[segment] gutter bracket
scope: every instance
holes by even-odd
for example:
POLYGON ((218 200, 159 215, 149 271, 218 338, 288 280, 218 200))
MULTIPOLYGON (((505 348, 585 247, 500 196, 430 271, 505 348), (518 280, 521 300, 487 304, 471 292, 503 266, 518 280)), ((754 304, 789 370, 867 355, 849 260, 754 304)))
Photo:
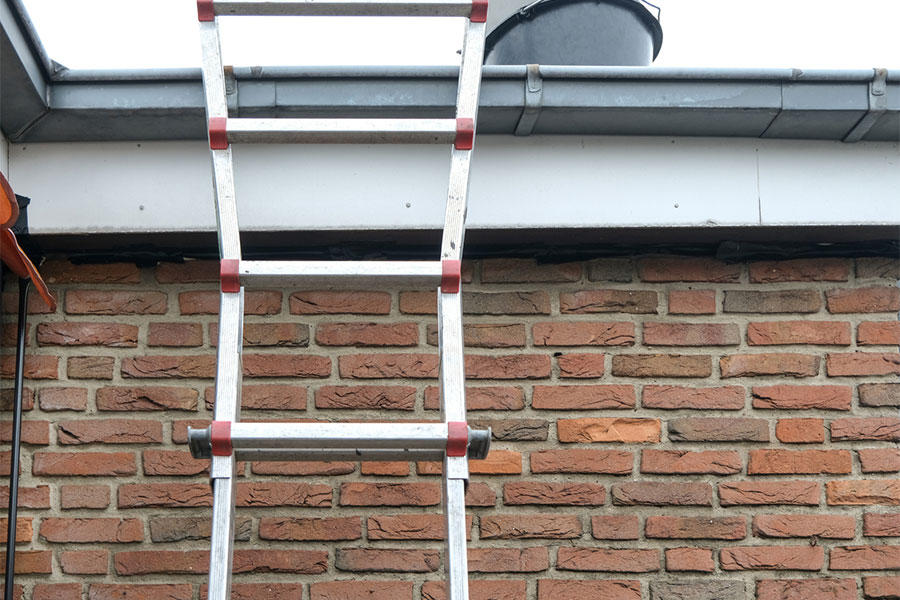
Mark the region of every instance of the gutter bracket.
POLYGON ((224 67, 225 92, 226 96, 226 103, 228 115, 232 117, 239 117, 239 109, 238 86, 234 71, 234 67, 229 65, 224 67))
POLYGON ((869 83, 869 89, 868 100, 869 106, 868 110, 845 137, 842 142, 849 143, 854 143, 860 141, 871 129, 880 118, 887 110, 886 80, 887 76, 887 69, 883 68, 875 68, 872 80, 869 83))
POLYGON ((540 65, 536 64, 529 64, 526 68, 526 79, 524 91, 524 106, 514 132, 515 136, 527 136, 531 134, 541 111, 542 105, 542 81, 540 71, 540 65))

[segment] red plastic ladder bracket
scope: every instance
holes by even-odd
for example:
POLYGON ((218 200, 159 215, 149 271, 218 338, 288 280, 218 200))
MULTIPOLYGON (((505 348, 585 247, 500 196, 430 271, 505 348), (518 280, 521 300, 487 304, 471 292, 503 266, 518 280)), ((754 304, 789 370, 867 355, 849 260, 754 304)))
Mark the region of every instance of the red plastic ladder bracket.
POLYGON ((454 147, 458 150, 472 150, 474 142, 474 120, 470 118, 457 118, 456 120, 457 132, 454 144, 454 147))
POLYGON ((214 21, 215 15, 213 3, 213 0, 197 0, 198 17, 199 21, 204 22, 214 21))
POLYGON ((488 7, 488 0, 473 0, 470 18, 470 22, 481 23, 485 23, 487 19, 488 7))
POLYGON ((209 119, 209 136, 210 148, 214 150, 223 150, 228 148, 229 143, 227 137, 227 118, 223 117, 214 117, 209 119))
POLYGON ((468 449, 468 426, 466 422, 448 422, 448 439, 446 449, 447 456, 453 457, 466 456, 468 449))
POLYGON ((459 293, 461 280, 461 260, 442 260, 442 276, 440 288, 442 293, 459 293))
POLYGON ((228 293, 235 293, 240 291, 240 280, 239 269, 240 261, 236 259, 222 259, 220 262, 220 279, 221 291, 228 293))
POLYGON ((231 422, 227 421, 212 421, 210 428, 210 438, 212 455, 217 456, 230 456, 233 450, 231 439, 231 422))

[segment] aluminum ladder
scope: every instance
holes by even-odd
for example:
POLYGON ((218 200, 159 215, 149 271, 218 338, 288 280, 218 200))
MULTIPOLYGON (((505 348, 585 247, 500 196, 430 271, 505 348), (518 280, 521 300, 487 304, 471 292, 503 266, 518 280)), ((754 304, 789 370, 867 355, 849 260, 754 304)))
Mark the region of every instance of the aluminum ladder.
POLYGON ((445 568, 449 600, 468 600, 468 584, 464 493, 468 480, 468 459, 485 458, 490 444, 490 430, 474 431, 466 425, 462 317, 460 284, 467 198, 483 58, 487 0, 198 0, 203 76, 217 218, 221 287, 214 416, 209 428, 188 430, 189 444, 194 458, 211 458, 210 476, 214 498, 208 600, 228 600, 231 594, 236 462, 247 460, 349 460, 383 461, 443 460, 442 506, 447 524, 445 568), (366 423, 240 423, 244 288, 255 286, 290 286, 302 289, 348 285, 394 286, 411 284, 435 286, 438 290, 441 422, 414 424, 366 423), (251 261, 242 259, 234 186, 231 143, 452 143, 450 177, 439 261, 251 261), (434 16, 467 18, 459 78, 455 119, 279 119, 229 118, 217 18, 233 15, 330 16, 434 16))

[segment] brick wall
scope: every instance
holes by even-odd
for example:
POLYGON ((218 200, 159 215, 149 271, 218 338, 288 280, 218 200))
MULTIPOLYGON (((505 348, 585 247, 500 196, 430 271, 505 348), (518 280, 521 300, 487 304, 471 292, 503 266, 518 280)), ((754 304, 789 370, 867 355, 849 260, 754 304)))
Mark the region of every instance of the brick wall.
MULTIPOLYGON (((488 460, 472 463, 470 564, 473 600, 887 599, 900 597, 900 449, 900 385, 898 260, 874 258, 801 260, 729 265, 706 258, 644 258, 540 266, 523 260, 492 260, 467 264, 465 305, 470 422, 494 427, 494 445, 488 460)), ((183 445, 188 424, 205 425, 211 416, 217 300, 215 263, 197 262, 140 270, 132 265, 75 266, 57 259, 42 268, 61 302, 57 313, 47 314, 33 297, 28 348, 18 568, 23 598, 37 600, 190 600, 204 597, 211 500, 203 462, 192 460, 183 445)), ((442 598, 438 466, 431 464, 333 462, 243 465, 238 492, 235 598, 299 600, 430 600, 442 598)), ((433 419, 437 417, 434 292, 300 292, 278 290, 247 293, 244 419, 433 419)), ((12 377, 12 316, 4 316, 2 376, 12 377)), ((2 306, 14 311, 14 288, 7 288, 2 306)), ((3 475, 9 474, 9 452, 2 453, 3 475)), ((0 434, 8 443, 10 426, 4 421, 0 434)))

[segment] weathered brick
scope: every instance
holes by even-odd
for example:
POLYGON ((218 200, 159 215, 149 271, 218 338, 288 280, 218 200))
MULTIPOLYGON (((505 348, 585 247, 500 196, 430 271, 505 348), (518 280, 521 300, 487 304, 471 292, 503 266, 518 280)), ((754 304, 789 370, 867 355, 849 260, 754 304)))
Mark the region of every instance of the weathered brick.
POLYGON ((841 281, 848 281, 850 273, 851 261, 843 258, 817 258, 813 259, 796 259, 790 260, 754 262, 749 265, 751 283, 800 282, 841 281))
POLYGON ((256 378, 284 377, 311 378, 319 378, 331 376, 331 358, 305 354, 299 355, 246 354, 243 357, 243 373, 245 377, 256 378))
MULTIPOLYGON (((550 301, 549 294, 544 291, 534 291, 530 292, 521 291, 517 292, 463 292, 463 313, 471 315, 515 315, 550 314, 550 301)), ((400 312, 407 314, 437 314, 436 294, 432 292, 401 292, 399 302, 400 312)))
POLYGON ((266 540, 302 541, 328 541, 354 540, 362 538, 362 526, 360 517, 310 518, 262 517, 259 523, 259 538, 266 540))
POLYGON ((643 343, 648 346, 715 346, 738 345, 741 341, 740 327, 735 323, 671 323, 645 322, 643 326, 643 343))
POLYGON ((483 283, 541 283, 564 282, 577 282, 581 280, 582 274, 582 263, 578 262, 560 263, 540 263, 532 259, 489 259, 482 262, 481 279, 483 283))
POLYGON ((309 476, 329 476, 346 475, 354 472, 356 463, 347 461, 264 461, 251 463, 252 472, 257 475, 309 476))
MULTIPOLYGON (((466 410, 520 410, 524 408, 524 392, 520 387, 498 386, 486 386, 482 387, 466 386, 466 410)), ((425 391, 425 399, 424 406, 426 410, 436 410, 440 408, 439 388, 435 387, 428 387, 425 391)))
MULTIPOLYGON (((46 510, 50 508, 50 491, 49 486, 44 485, 33 487, 20 486, 16 505, 20 508, 46 510)), ((10 500, 9 493, 9 488, 5 486, 0 486, 0 508, 8 508, 10 500)))
POLYGON ((538 600, 584 600, 588 598, 592 600, 641 600, 641 585, 639 581, 608 580, 575 580, 541 579, 538 582, 538 600))
POLYGON ((574 515, 542 514, 518 514, 514 515, 486 515, 481 517, 479 522, 480 539, 572 539, 579 538, 582 533, 581 523, 578 517, 574 515))
POLYGON ((659 551, 655 549, 616 549, 594 548, 559 547, 556 568, 561 571, 595 571, 629 573, 642 573, 658 571, 660 567, 659 551))
POLYGON ((53 285, 76 283, 89 284, 131 284, 140 282, 140 271, 135 264, 122 262, 99 264, 73 264, 70 260, 48 259, 41 264, 40 269, 42 276, 47 283, 53 285))
POLYGON ((604 504, 606 493, 605 486, 591 483, 547 483, 523 481, 516 481, 504 484, 503 491, 504 503, 508 505, 560 505, 598 506, 604 504))
POLYGON ((556 361, 560 378, 579 378, 581 379, 602 377, 605 371, 605 356, 601 354, 589 353, 569 353, 556 355, 556 361))
MULTIPOLYGON (((231 587, 231 600, 269 600, 272 598, 280 598, 286 600, 302 600, 302 595, 303 585, 298 583, 243 583, 233 583, 231 587)), ((204 584, 200 586, 200 600, 208 600, 208 586, 204 584)))
POLYGON ((860 405, 870 407, 891 406, 900 407, 900 383, 867 383, 858 385, 859 399, 860 405))
POLYGON ((891 472, 900 472, 900 448, 881 448, 877 449, 861 449, 857 452, 861 467, 862 473, 891 472))
POLYGON ((143 541, 143 525, 141 519, 95 518, 62 518, 46 517, 42 519, 39 534, 42 540, 52 543, 126 543, 143 541))
POLYGON ((144 450, 142 454, 143 473, 147 476, 182 476, 197 475, 207 472, 210 461, 194 459, 189 452, 177 450, 144 450))
POLYGON ((345 378, 368 379, 395 378, 411 378, 415 379, 432 378, 437 378, 439 365, 438 355, 430 354, 368 354, 340 356, 338 361, 340 376, 345 378))
MULTIPOLYGON (((82 600, 82 587, 81 583, 44 584, 39 583, 34 586, 32 593, 32 600, 82 600)), ((16 600, 21 600, 21 593, 17 590, 15 597, 16 600)), ((20 585, 16 584, 17 588, 21 589, 20 585)), ((91 595, 91 599, 95 598, 91 595)))
POLYGON ((289 299, 290 314, 316 315, 321 314, 389 314, 391 307, 391 295, 387 292, 357 291, 305 291, 292 293, 289 299))
POLYGON ((104 509, 109 505, 110 499, 110 488, 106 485, 62 485, 59 487, 60 499, 60 505, 62 509, 76 509, 80 508, 95 509, 104 509))
MULTIPOLYGON (((31 380, 53 380, 58 379, 58 369, 59 357, 55 356, 41 355, 26 355, 24 361, 23 378, 31 380)), ((0 378, 12 380, 15 376, 15 355, 0 356, 0 378)), ((68 362, 71 366, 71 357, 68 362)))
MULTIPOLYGON (((526 332, 525 325, 518 323, 477 323, 475 324, 465 324, 463 329, 464 343, 466 347, 493 348, 524 347, 526 343, 526 332)), ((436 324, 428 324, 426 332, 426 337, 428 345, 437 346, 439 342, 438 337, 438 328, 436 324)))
POLYGON ((777 321, 773 322, 752 322, 748 324, 747 335, 747 342, 751 345, 797 345, 804 344, 827 345, 850 345, 852 340, 850 323, 846 322, 814 321, 777 321))
POLYGON ((778 514, 774 515, 756 515, 753 520, 753 534, 758 537, 777 538, 814 537, 833 539, 853 539, 855 535, 856 518, 850 516, 828 515, 821 514, 813 515, 799 515, 778 514))
POLYGON ((863 591, 865 599, 890 600, 897 600, 900 596, 900 577, 863 577, 863 591))
MULTIPOLYGON (((178 299, 180 315, 214 315, 219 313, 220 292, 215 290, 197 290, 178 293, 178 299)), ((273 315, 281 312, 283 294, 279 291, 267 290, 255 290, 244 292, 244 315, 273 315)))
POLYGON ((530 467, 532 473, 603 474, 625 475, 632 474, 633 456, 631 452, 610 450, 576 449, 566 450, 551 449, 532 451, 530 455, 530 467))
MULTIPOLYGON (((469 462, 469 469, 471 473, 485 475, 501 475, 522 474, 522 458, 520 453, 508 450, 492 449, 485 459, 469 462)), ((419 461, 417 465, 417 474, 422 475, 439 475, 442 471, 442 464, 438 462, 419 461)))
POLYGON ((160 315, 166 313, 168 306, 168 297, 166 293, 155 291, 117 291, 95 290, 70 290, 65 293, 65 310, 66 314, 85 315, 160 315))
POLYGON ((193 507, 212 507, 212 495, 210 486, 205 483, 153 483, 149 484, 119 484, 117 504, 118 508, 170 508, 193 507))
MULTIPOLYGON (((118 552, 113 559, 116 573, 120 575, 179 574, 206 573, 208 569, 208 551, 199 551, 153 550, 155 551, 140 551, 118 552)), ((327 566, 327 551, 295 550, 271 550, 239 549, 234 552, 233 573, 297 573, 314 574, 323 572, 327 566)))
POLYGON ((900 289, 893 287, 871 287, 867 288, 830 290, 825 293, 827 309, 834 314, 896 312, 900 311, 900 289))
POLYGON ((242 482, 237 484, 237 489, 235 505, 239 507, 267 507, 280 506, 303 507, 330 507, 332 503, 332 489, 330 485, 290 482, 242 482))
POLYGON ((202 325, 197 323, 161 322, 149 323, 147 338, 147 346, 178 347, 196 347, 203 345, 203 334, 202 325))
POLYGON ((799 289, 797 290, 763 291, 725 290, 723 309, 724 313, 758 313, 765 314, 788 313, 816 313, 822 308, 822 297, 820 292, 816 290, 799 289))
MULTIPOLYGON (((251 410, 305 410, 307 406, 307 390, 304 386, 292 385, 259 384, 255 385, 246 385, 242 387, 241 408, 251 410)), ((208 409, 212 409, 215 402, 215 387, 210 387, 205 390, 205 403, 208 409)))
MULTIPOLYGON (((525 600, 527 596, 526 591, 526 582, 522 580, 514 580, 505 579, 501 580, 469 580, 469 599, 474 600, 525 600)), ((422 587, 422 600, 447 600, 445 581, 428 581, 422 587)), ((394 600, 393 597, 385 600, 394 600)))
POLYGON ((396 323, 357 323, 323 323, 316 326, 316 344, 327 346, 354 346, 358 347, 381 346, 416 346, 419 341, 418 325, 412 322, 396 323))
POLYGON ((892 545, 881 545, 879 546, 858 546, 836 547, 831 549, 829 564, 830 570, 900 570, 900 546, 892 545))
POLYGON ((79 452, 64 453, 54 452, 38 452, 33 455, 32 473, 36 476, 113 476, 132 475, 136 474, 137 470, 134 454, 129 452, 109 453, 79 452))
POLYGON ((819 483, 812 481, 740 481, 717 484, 721 506, 750 505, 802 505, 811 506, 818 505, 821 491, 819 483))
POLYGON ((893 513, 867 513, 863 515, 863 535, 875 537, 900 537, 900 513, 895 512, 893 513))
POLYGON ((900 258, 888 256, 886 257, 864 257, 856 258, 856 275, 858 279, 875 278, 900 279, 900 258))
POLYGON ((785 376, 797 378, 812 377, 819 373, 819 357, 815 355, 780 353, 767 353, 763 354, 744 354, 721 357, 719 363, 722 378, 739 377, 770 376, 785 376))
POLYGON ((409 386, 326 386, 315 390, 315 403, 317 408, 327 409, 366 409, 389 410, 411 410, 415 409, 416 393, 416 388, 409 386))
MULTIPOLYGON (((405 461, 364 461, 360 463, 360 473, 363 475, 398 477, 404 477, 410 475, 410 463, 405 461)), ((470 426, 473 424, 469 421, 470 426)))
POLYGON ((733 442, 737 441, 752 442, 760 442, 769 441, 768 421, 761 419, 737 418, 683 418, 681 419, 671 419, 667 423, 669 441, 696 442, 700 441, 721 442, 733 442))
POLYGON ((668 293, 668 313, 675 315, 698 315, 715 314, 717 310, 717 299, 715 290, 670 290, 668 293))
POLYGON ((723 548, 720 553, 720 564, 722 569, 726 571, 751 570, 786 570, 819 571, 824 565, 824 549, 819 546, 753 546, 751 547, 733 547, 723 548))
MULTIPOLYGON (((446 522, 442 515, 434 514, 406 514, 402 515, 376 515, 367 519, 368 540, 444 540, 446 536, 445 528, 446 522)), ((467 538, 471 538, 471 530, 473 519, 470 515, 466 520, 466 526, 467 538)))
MULTIPOLYGON (((50 444, 49 435, 50 423, 47 421, 41 421, 30 420, 26 421, 22 421, 19 431, 21 443, 32 445, 39 445, 46 446, 50 444)), ((12 422, 0 422, 0 442, 9 443, 12 441, 12 422)))
MULTIPOLYGON (((243 347, 309 347, 310 335, 309 325, 295 323, 245 323, 243 327, 242 342, 243 347)), ((215 348, 218 344, 218 323, 211 323, 209 327, 210 345, 215 348)))
POLYGON ((635 407, 636 400, 633 386, 627 385, 585 385, 581 386, 567 385, 541 386, 537 385, 533 389, 532 408, 536 409, 557 410, 588 410, 611 409, 631 409, 635 407))
MULTIPOLYGON (((160 543, 210 539, 212 526, 211 520, 206 517, 154 517, 149 519, 150 536, 152 541, 160 543)), ((234 539, 238 541, 249 541, 251 533, 252 522, 249 517, 237 516, 234 522, 234 539)))
POLYGON ((635 515, 606 515, 604 516, 595 516, 591 517, 591 525, 592 535, 595 539, 612 540, 635 540, 639 538, 640 534, 640 523, 639 518, 635 515))
POLYGON ((149 356, 127 357, 122 359, 121 372, 123 378, 205 378, 212 379, 215 375, 215 367, 216 357, 212 355, 179 355, 175 356, 149 356))
POLYGON ((665 551, 665 560, 666 570, 672 572, 701 572, 710 573, 714 571, 715 567, 715 563, 712 550, 707 548, 667 548, 665 551))
POLYGON ((601 258, 592 260, 587 263, 587 268, 588 280, 592 281, 631 282, 633 278, 632 273, 632 263, 630 259, 626 258, 601 258))
POLYGON ((762 409, 776 409, 799 410, 809 409, 832 410, 850 410, 852 399, 852 388, 848 386, 792 385, 777 385, 773 386, 754 386, 751 390, 753 408, 762 409))
MULTIPOLYGON (((48 574, 52 573, 52 551, 44 550, 15 550, 15 561, 14 574, 28 575, 29 574, 48 574)), ((0 561, 5 567, 6 561, 6 552, 0 552, 0 561)), ((0 572, 5 572, 5 568, 0 568, 0 572)))
POLYGON ((692 387, 645 385, 642 391, 642 407, 671 410, 689 409, 702 410, 712 409, 717 410, 739 410, 745 407, 745 391, 743 387, 735 386, 705 388, 701 387, 692 387))
POLYGON ((632 355, 614 355, 612 359, 612 374, 621 377, 709 377, 712 373, 712 362, 710 356, 702 355, 637 354, 632 355))
POLYGON ((88 392, 86 388, 66 387, 62 388, 44 388, 39 391, 39 405, 41 409, 46 412, 65 411, 84 411, 87 407, 87 400, 88 392))
MULTIPOLYGON (((178 584, 111 584, 91 583, 89 589, 88 600, 193 600, 193 587, 190 583, 178 584)), ((79 585, 79 599, 81 598, 79 585)))
POLYGON ((702 257, 655 257, 639 259, 638 264, 638 271, 642 281, 659 283, 666 282, 707 282, 730 283, 739 281, 742 269, 740 264, 731 265, 714 259, 702 257))
POLYGON ((335 568, 342 571, 365 572, 434 572, 440 567, 440 554, 435 550, 365 548, 337 548, 335 552, 335 568))
POLYGON ((712 488, 708 483, 692 482, 655 482, 645 481, 620 484, 614 484, 611 489, 612 501, 614 505, 625 506, 643 505, 658 506, 712 506, 712 488))
POLYGON ((472 379, 541 379, 550 377, 551 373, 550 360, 549 356, 528 354, 495 356, 470 354, 465 357, 465 369, 466 377, 472 379))
POLYGON ((630 346, 635 344, 635 331, 634 324, 629 322, 611 322, 579 321, 577 322, 541 322, 533 325, 532 332, 535 346, 630 346))
POLYGON ((900 419, 891 417, 875 417, 871 418, 851 418, 837 419, 831 422, 831 441, 858 441, 862 440, 881 441, 900 441, 900 419))
POLYGON ((748 468, 748 474, 841 474, 851 473, 852 459, 850 452, 845 450, 793 450, 767 449, 765 450, 751 450, 748 468))
POLYGON ((567 443, 619 442, 624 443, 655 443, 660 441, 660 421, 656 419, 630 418, 614 418, 605 418, 560 419, 557 423, 558 438, 560 442, 567 443))
POLYGON ((859 324, 857 331, 857 341, 859 345, 887 345, 896 346, 900 345, 900 322, 896 321, 888 322, 864 322, 859 324))
POLYGON ((141 419, 91 419, 89 420, 66 421, 58 423, 58 443, 62 445, 80 445, 97 443, 106 444, 139 444, 162 443, 162 424, 159 420, 141 419))
POLYGON ((805 598, 816 598, 822 600, 854 600, 858 598, 856 581, 852 579, 812 579, 796 580, 758 580, 756 588, 757 600, 801 600, 805 598))
POLYGON ((696 452, 673 450, 642 450, 640 470, 642 473, 665 474, 704 474, 727 475, 741 472, 743 465, 740 455, 734 451, 702 451, 696 452))
POLYGON ((670 539, 708 539, 737 540, 746 538, 746 520, 742 517, 685 517, 663 516, 649 516, 645 524, 645 536, 649 538, 670 539))
POLYGON ((832 377, 839 376, 899 375, 900 375, 900 353, 870 353, 859 352, 844 354, 827 354, 826 359, 827 374, 832 377))
POLYGON ((195 260, 187 259, 182 262, 160 262, 157 266, 155 272, 156 281, 161 284, 184 283, 218 283, 220 279, 220 262, 213 260, 195 260))
MULTIPOLYGON (((11 412, 15 401, 13 388, 7 388, 5 389, 0 389, 0 411, 4 411, 11 412)), ((21 403, 22 411, 30 411, 34 409, 34 401, 35 391, 25 386, 22 391, 21 403)))
POLYGON ((492 431, 492 439, 502 441, 546 441, 549 436, 549 421, 537 419, 468 419, 469 425, 475 429, 482 429, 490 427, 492 431))
POLYGON ((138 332, 138 327, 133 325, 112 323, 62 322, 40 323, 37 327, 37 341, 39 346, 98 346, 124 348, 132 348, 137 346, 138 332))
MULTIPOLYGON (((354 600, 358 599, 375 600, 413 600, 413 583, 401 581, 326 581, 310 583, 310 600, 354 600)), ((297 600, 302 597, 298 592, 297 600)))
POLYGON ((516 572, 539 572, 549 569, 549 556, 547 547, 515 547, 513 548, 469 548, 468 553, 468 560, 469 572, 478 573, 482 572, 493 573, 516 572))
POLYGON ((104 387, 97 390, 96 395, 97 410, 104 411, 139 412, 176 410, 185 411, 193 411, 197 409, 199 393, 194 389, 183 387, 164 386, 144 387, 117 387, 104 387))
POLYGON ((656 314, 658 310, 658 295, 657 291, 637 290, 605 289, 595 289, 570 292, 561 292, 559 297, 561 314, 621 313, 638 314, 656 314))
MULTIPOLYGON (((54 313, 38 294, 33 294, 29 296, 27 303, 27 314, 31 315, 46 314, 50 314, 54 313)), ((7 314, 17 314, 18 310, 18 294, 15 292, 5 292, 0 295, 0 312, 7 314)))
POLYGON ((778 419, 775 432, 778 440, 783 443, 823 443, 825 439, 824 419, 812 418, 799 418, 797 419, 778 419))
MULTIPOLYGON (((33 541, 34 527, 33 518, 29 517, 18 517, 16 520, 15 535, 15 543, 29 544, 33 541)), ((9 519, 5 517, 0 519, 0 531, 7 533, 9 526, 9 519)))
POLYGON ((879 505, 900 506, 900 480, 892 479, 871 479, 859 481, 827 481, 826 486, 826 497, 828 505, 879 505))
POLYGON ((345 506, 433 506, 440 503, 440 490, 438 484, 426 483, 371 483, 351 482, 342 484, 340 490, 340 505, 345 506))

